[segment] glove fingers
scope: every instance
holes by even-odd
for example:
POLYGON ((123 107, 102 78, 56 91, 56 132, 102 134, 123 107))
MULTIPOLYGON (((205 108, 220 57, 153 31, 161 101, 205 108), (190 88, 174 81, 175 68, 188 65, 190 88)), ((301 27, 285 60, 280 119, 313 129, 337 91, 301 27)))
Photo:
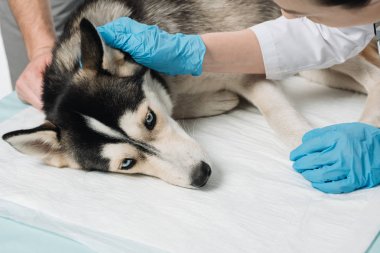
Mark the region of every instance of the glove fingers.
POLYGON ((97 29, 103 39, 104 42, 111 47, 120 49, 134 56, 137 54, 135 52, 138 47, 142 45, 142 43, 137 37, 132 34, 115 33, 114 31, 103 27, 98 27, 97 29))
POLYGON ((312 186, 317 189, 325 193, 337 194, 344 193, 348 193, 353 191, 356 190, 356 187, 354 183, 353 184, 349 178, 346 178, 338 181, 335 181, 323 183, 312 183, 312 186))
POLYGON ((335 143, 335 140, 332 138, 326 138, 316 137, 318 138, 311 139, 305 142, 304 142, 298 147, 291 152, 290 156, 290 160, 295 161, 306 155, 314 153, 319 152, 327 151, 331 149, 335 143))
POLYGON ((311 170, 307 170, 301 173, 304 178, 309 181, 313 183, 326 183, 334 181, 338 181, 347 178, 348 171, 340 168, 339 164, 334 164, 330 166, 324 166, 318 169, 311 170))
POLYGON ((96 28, 98 32, 101 36, 104 42, 112 47, 115 47, 115 42, 116 36, 115 32, 112 31, 114 30, 108 29, 108 28, 104 26, 101 26, 96 28))
POLYGON ((142 24, 127 17, 122 17, 106 24, 102 26, 96 28, 99 33, 103 39, 105 43, 112 47, 121 49, 124 51, 129 52, 138 46, 141 45, 141 41, 136 39, 136 34, 152 29, 152 27, 144 24, 142 24))
POLYGON ((294 162, 293 167, 297 172, 302 173, 305 171, 318 169, 324 166, 326 166, 333 165, 336 161, 336 160, 332 152, 323 153, 319 152, 314 153, 303 156, 294 162))

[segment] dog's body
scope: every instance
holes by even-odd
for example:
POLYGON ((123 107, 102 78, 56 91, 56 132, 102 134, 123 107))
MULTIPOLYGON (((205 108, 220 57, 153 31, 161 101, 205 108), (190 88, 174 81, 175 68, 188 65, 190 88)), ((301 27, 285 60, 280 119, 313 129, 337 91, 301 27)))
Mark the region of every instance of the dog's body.
MULTIPOLYGON (((280 16, 280 11, 271 1, 259 0, 217 0, 213 1, 195 0, 184 1, 174 0, 95 0, 87 2, 73 15, 55 49, 52 63, 45 72, 43 99, 47 122, 36 129, 16 131, 5 135, 4 139, 22 152, 39 156, 48 164, 59 167, 69 167, 126 173, 141 173, 158 177, 173 184, 188 187, 200 187, 206 183, 211 172, 207 159, 198 144, 183 131, 173 118, 190 118, 217 115, 233 109, 239 102, 238 96, 243 97, 257 106, 272 126, 287 143, 292 146, 297 145, 303 134, 311 128, 307 123, 290 105, 275 84, 256 75, 205 74, 200 77, 182 76, 175 77, 163 76, 136 64, 128 55, 104 45, 94 27, 124 16, 128 16, 142 23, 155 24, 172 33, 180 32, 189 34, 224 31, 237 31, 280 16), (79 67, 82 60, 83 68, 79 67)), ((373 89, 379 77, 378 67, 358 57, 349 63, 364 66, 363 75, 355 79, 360 83, 370 84, 365 90, 373 89), (364 72, 369 69, 373 75, 369 77, 364 72)), ((330 71, 326 72, 314 72, 306 74, 317 82, 322 78, 330 84, 343 75, 330 71)), ((379 117, 366 111, 364 121, 378 124, 379 117)), ((341 66, 335 69, 341 73, 354 75, 347 67, 341 66)), ((350 86, 342 87, 360 91, 360 85, 350 86)), ((369 95, 374 104, 380 100, 369 95)))

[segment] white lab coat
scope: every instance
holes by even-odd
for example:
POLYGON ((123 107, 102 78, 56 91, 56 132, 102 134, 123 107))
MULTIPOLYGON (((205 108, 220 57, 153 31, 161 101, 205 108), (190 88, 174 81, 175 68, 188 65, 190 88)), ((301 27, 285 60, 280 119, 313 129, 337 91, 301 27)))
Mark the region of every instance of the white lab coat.
POLYGON ((317 24, 306 18, 288 19, 281 17, 277 19, 256 25, 251 28, 256 34, 260 44, 264 60, 265 69, 267 78, 277 80, 297 73, 303 70, 328 68, 333 65, 341 63, 350 58, 358 54, 364 49, 374 36, 373 24, 346 28, 333 28, 317 24))

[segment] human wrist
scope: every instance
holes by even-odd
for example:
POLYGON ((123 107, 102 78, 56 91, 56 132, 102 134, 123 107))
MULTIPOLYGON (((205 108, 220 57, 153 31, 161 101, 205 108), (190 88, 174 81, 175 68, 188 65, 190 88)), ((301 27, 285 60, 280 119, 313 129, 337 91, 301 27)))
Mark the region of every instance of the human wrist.
POLYGON ((42 46, 40 46, 29 51, 28 55, 30 60, 31 61, 36 58, 40 57, 41 55, 50 54, 51 56, 54 45, 54 42, 53 44, 50 43, 42 46))
POLYGON ((203 64, 207 49, 205 44, 201 36, 199 35, 189 35, 193 44, 189 45, 197 51, 193 52, 191 57, 189 57, 190 62, 186 65, 189 66, 194 66, 192 70, 190 70, 191 74, 194 76, 199 76, 202 74, 203 70, 203 64))
POLYGON ((38 23, 34 26, 28 25, 20 25, 20 29, 22 33, 29 59, 31 59, 41 52, 44 48, 50 48, 50 51, 54 47, 56 38, 54 27, 52 22, 47 21, 38 23))
POLYGON ((263 58, 260 46, 254 33, 247 29, 242 31, 226 32, 208 33, 201 35, 207 49, 204 59, 203 66, 203 71, 225 73, 243 73, 264 74, 265 70, 263 58))

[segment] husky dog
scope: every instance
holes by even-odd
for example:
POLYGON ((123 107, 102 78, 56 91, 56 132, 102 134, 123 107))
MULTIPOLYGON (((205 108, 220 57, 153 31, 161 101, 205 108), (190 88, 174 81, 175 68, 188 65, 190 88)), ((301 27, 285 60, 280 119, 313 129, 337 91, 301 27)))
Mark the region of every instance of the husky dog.
MULTIPOLYGON (((102 41, 95 28, 120 17, 127 16, 145 24, 154 24, 171 33, 181 32, 188 34, 239 30, 282 15, 272 1, 254 0, 186 0, 93 0, 85 2, 72 16, 54 49, 52 63, 48 66, 44 75, 43 99, 46 122, 33 129, 16 131, 5 134, 3 138, 20 152, 40 157, 45 163, 51 166, 115 172, 128 174, 137 173, 158 177, 174 185, 191 188, 201 187, 207 183, 211 173, 211 168, 207 157, 200 147, 179 125, 174 119, 202 117, 221 114, 236 107, 241 96, 256 105, 284 141, 293 147, 299 143, 303 134, 312 127, 292 108, 275 84, 258 75, 226 74, 205 74, 200 77, 184 76, 171 77, 162 75, 135 63, 129 55, 106 46, 102 41)), ((377 66, 360 56, 341 66, 322 72, 309 72, 302 74, 314 80, 333 85, 338 82, 346 88, 369 93, 368 102, 362 121, 380 126, 379 110, 369 110, 380 102, 376 86, 380 73, 377 66), (349 79, 351 75, 359 83, 339 81, 349 79)))

